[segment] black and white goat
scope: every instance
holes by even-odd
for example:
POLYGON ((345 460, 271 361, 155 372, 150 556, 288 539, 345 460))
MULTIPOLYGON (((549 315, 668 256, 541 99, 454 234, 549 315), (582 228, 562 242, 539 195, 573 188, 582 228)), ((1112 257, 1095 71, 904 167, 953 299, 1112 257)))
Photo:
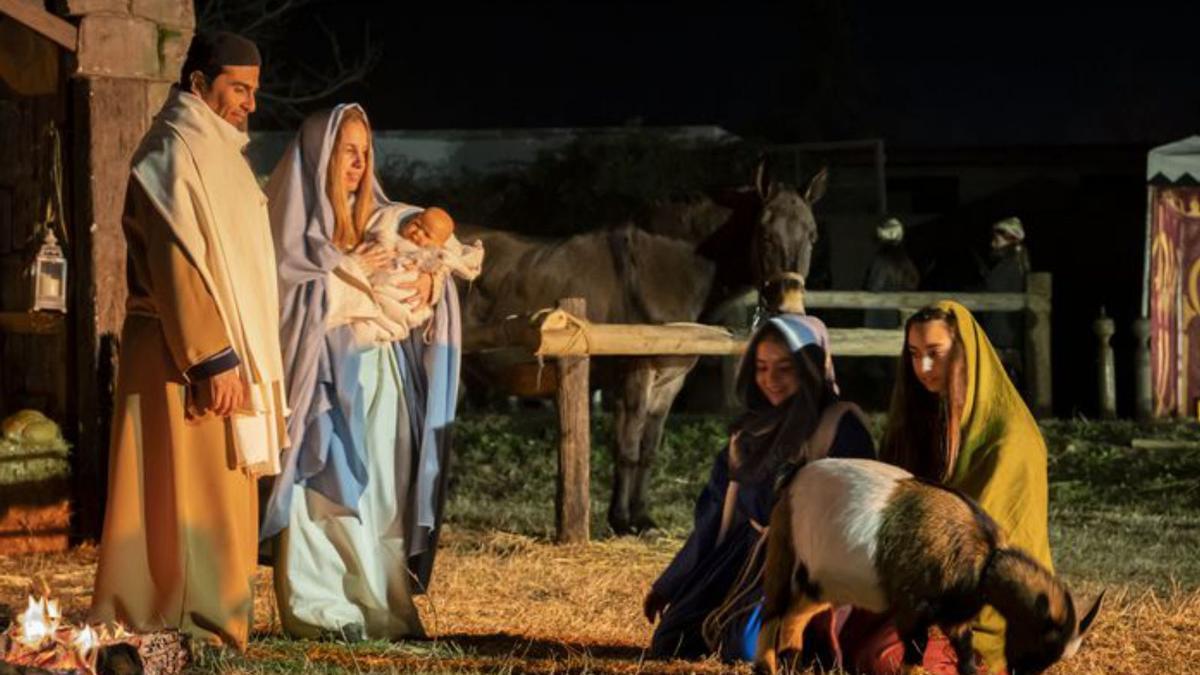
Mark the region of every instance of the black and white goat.
POLYGON ((938 626, 951 639, 962 674, 975 673, 970 623, 987 603, 1007 619, 1005 655, 1011 675, 1038 673, 1074 653, 1100 607, 1099 597, 1084 619, 1078 622, 1070 592, 1053 574, 1020 549, 1006 546, 1001 528, 975 502, 960 493, 918 479, 900 468, 874 461, 854 459, 824 459, 809 463, 794 475, 770 517, 764 585, 765 599, 755 670, 774 674, 780 653, 801 654, 804 628, 815 614, 833 605, 851 605, 875 612, 891 611, 904 646, 905 673, 919 666, 931 626, 938 626))

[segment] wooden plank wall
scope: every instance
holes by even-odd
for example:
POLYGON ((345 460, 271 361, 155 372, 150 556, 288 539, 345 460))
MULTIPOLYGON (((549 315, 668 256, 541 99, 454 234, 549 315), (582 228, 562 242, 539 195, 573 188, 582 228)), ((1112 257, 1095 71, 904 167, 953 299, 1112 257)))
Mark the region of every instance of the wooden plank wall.
MULTIPOLYGON (((61 79, 58 92, 52 95, 29 97, 15 95, 0 85, 0 312, 19 312, 29 309, 30 293, 25 271, 31 256, 39 243, 33 239, 34 226, 43 217, 46 199, 52 188, 50 181, 51 144, 45 131, 52 120, 64 133, 65 173, 70 174, 70 137, 67 83, 61 79)), ((21 408, 32 407, 41 410, 61 424, 67 423, 72 408, 67 387, 70 365, 66 334, 28 335, 0 332, 0 416, 21 408)), ((70 184, 64 186, 64 199, 70 202, 70 184)))

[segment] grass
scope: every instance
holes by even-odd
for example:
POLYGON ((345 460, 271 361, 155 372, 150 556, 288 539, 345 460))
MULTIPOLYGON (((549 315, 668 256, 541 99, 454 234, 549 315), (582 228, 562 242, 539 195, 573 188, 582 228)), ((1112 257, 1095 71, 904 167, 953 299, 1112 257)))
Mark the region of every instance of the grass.
MULTIPOLYGON (((1057 565, 1068 577, 1108 583, 1135 583, 1161 591, 1200 586, 1200 538, 1200 425, 1187 422, 1139 425, 1128 421, 1098 422, 1082 419, 1043 421, 1042 428, 1049 452, 1051 542, 1057 565), (1135 449, 1130 444, 1135 437, 1197 442, 1195 447, 1135 449)), ((484 415, 467 418, 458 429, 453 483, 447 513, 451 523, 466 530, 496 530, 548 540, 553 534, 557 420, 550 413, 538 412, 518 416, 484 415)), ((670 420, 653 476, 653 514, 667 537, 684 537, 691 528, 693 501, 707 478, 714 457, 725 441, 725 421, 715 417, 675 415, 670 420)), ((611 419, 596 415, 593 433, 591 496, 592 538, 609 536, 605 518, 611 475, 611 419)), ((877 435, 883 418, 872 418, 877 435)))
MULTIPOLYGON (((254 639, 247 654, 201 653, 192 670, 207 673, 476 672, 499 673, 542 673, 729 672, 729 667, 713 661, 664 663, 644 660, 651 628, 640 615, 641 597, 690 529, 692 503, 725 439, 723 419, 677 416, 669 421, 665 445, 654 473, 654 512, 662 532, 638 538, 611 538, 604 523, 612 466, 607 449, 612 430, 608 417, 595 419, 592 459, 592 545, 565 547, 552 545, 556 417, 540 411, 517 415, 468 416, 459 426, 446 525, 430 595, 417 600, 431 640, 397 643, 368 642, 352 647, 331 643, 286 640, 281 636, 270 592, 270 569, 260 568, 254 639)), ((1098 625, 1079 656, 1051 673, 1191 673, 1200 659, 1200 519, 1200 451, 1197 446, 1144 450, 1130 447, 1134 437, 1200 441, 1200 427, 1186 423, 1138 426, 1130 422, 1046 421, 1042 427, 1049 449, 1051 492, 1051 537, 1057 565, 1079 597, 1088 600, 1103 587, 1109 591, 1098 625)), ((17 608, 32 581, 43 580, 63 602, 67 618, 79 620, 87 608, 96 549, 86 545, 65 554, 0 558, 0 624, 4 605, 17 608)))

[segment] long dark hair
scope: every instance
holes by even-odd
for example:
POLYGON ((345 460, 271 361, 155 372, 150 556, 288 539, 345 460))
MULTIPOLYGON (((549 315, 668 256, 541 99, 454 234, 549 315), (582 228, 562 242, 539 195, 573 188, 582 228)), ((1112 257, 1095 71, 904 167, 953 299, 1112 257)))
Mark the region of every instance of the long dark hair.
POLYGON ((961 416, 965 400, 966 379, 964 350, 955 314, 938 306, 929 306, 912 315, 904 325, 905 342, 898 361, 897 374, 889 411, 887 428, 879 455, 880 460, 904 468, 919 477, 940 482, 946 482, 953 472, 961 440, 961 416), (912 326, 938 320, 946 324, 953 338, 948 364, 946 393, 940 395, 930 392, 918 379, 911 363, 908 340, 909 330, 912 326))
POLYGON ((731 431, 738 435, 730 456, 732 478, 741 482, 755 482, 774 476, 784 463, 797 460, 802 456, 825 408, 837 400, 833 384, 826 378, 824 349, 814 343, 791 352, 798 381, 797 391, 790 398, 773 407, 759 389, 754 377, 755 358, 758 345, 767 340, 773 340, 787 347, 787 341, 777 329, 768 325, 749 348, 755 350, 748 354, 747 367, 750 371, 741 373, 739 379, 739 395, 747 410, 731 424, 731 431))

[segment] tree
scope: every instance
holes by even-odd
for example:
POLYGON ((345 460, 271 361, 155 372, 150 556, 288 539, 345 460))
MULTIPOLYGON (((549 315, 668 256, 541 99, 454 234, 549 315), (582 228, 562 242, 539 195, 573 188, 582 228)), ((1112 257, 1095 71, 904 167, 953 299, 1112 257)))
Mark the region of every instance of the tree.
POLYGON ((348 48, 344 37, 326 23, 323 9, 336 7, 332 0, 196 0, 197 30, 229 30, 256 41, 266 66, 263 70, 259 97, 261 114, 277 124, 288 125, 300 119, 314 105, 332 96, 349 85, 364 81, 381 58, 382 48, 372 42, 369 27, 364 25, 360 42, 348 48), (310 37, 324 41, 322 48, 312 48, 310 37))

